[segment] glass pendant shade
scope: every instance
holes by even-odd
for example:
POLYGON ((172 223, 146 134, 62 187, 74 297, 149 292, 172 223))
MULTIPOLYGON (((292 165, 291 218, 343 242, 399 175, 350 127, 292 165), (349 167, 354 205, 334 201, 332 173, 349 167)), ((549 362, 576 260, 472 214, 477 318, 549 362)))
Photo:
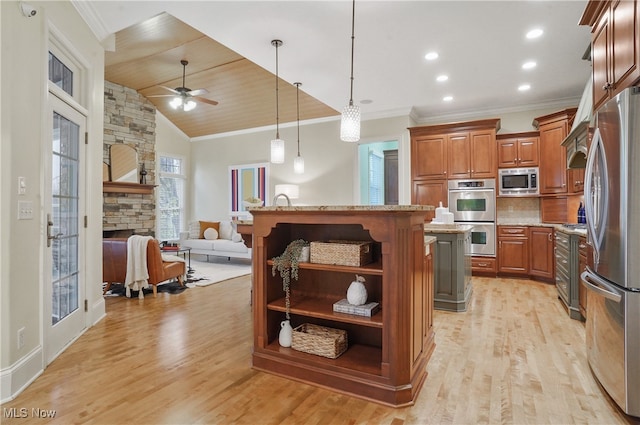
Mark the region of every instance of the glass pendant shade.
POLYGON ((347 142, 358 142, 360 139, 360 124, 361 116, 359 107, 350 102, 349 105, 344 108, 342 112, 340 136, 341 140, 347 142))
POLYGON ((182 107, 182 98, 180 97, 176 97, 170 102, 170 106, 174 109, 178 109, 181 105, 182 107))
POLYGON ((278 164, 284 163, 285 151, 284 141, 277 136, 277 138, 271 141, 271 147, 270 162, 278 164))
POLYGON ((196 102, 190 99, 186 100, 182 98, 184 97, 178 96, 180 97, 176 97, 170 102, 170 106, 174 109, 181 109, 184 111, 190 111, 196 108, 196 102))
POLYGON ((193 110, 196 106, 196 102, 192 100, 187 100, 183 105, 183 109, 184 111, 188 111, 193 110))
POLYGON ((294 160, 294 172, 297 174, 303 174, 304 172, 304 159, 299 154, 294 160))

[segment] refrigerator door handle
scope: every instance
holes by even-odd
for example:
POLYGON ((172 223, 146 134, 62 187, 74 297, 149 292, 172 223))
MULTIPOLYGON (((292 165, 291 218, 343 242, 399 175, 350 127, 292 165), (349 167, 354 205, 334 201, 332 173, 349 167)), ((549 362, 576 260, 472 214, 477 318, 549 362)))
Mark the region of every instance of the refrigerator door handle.
POLYGON ((604 297, 617 303, 620 303, 622 299, 622 295, 614 288, 608 283, 593 273, 589 268, 581 274, 581 278, 583 282, 588 289, 593 291, 604 297))

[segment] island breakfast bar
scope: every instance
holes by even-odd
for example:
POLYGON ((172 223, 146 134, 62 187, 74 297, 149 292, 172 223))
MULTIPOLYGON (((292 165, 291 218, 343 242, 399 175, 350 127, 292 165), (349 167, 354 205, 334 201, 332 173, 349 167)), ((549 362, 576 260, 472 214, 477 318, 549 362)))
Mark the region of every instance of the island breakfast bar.
POLYGON ((426 366, 435 347, 433 325, 433 274, 431 262, 432 247, 425 244, 424 225, 425 213, 432 210, 432 206, 361 206, 279 207, 250 208, 253 219, 254 327, 253 368, 395 407, 412 405, 426 377, 426 366), (279 256, 291 242, 300 239, 311 242, 311 262, 300 262, 298 280, 290 280, 290 320, 294 335, 294 344, 290 347, 280 345, 278 336, 287 310, 282 280, 279 274, 272 275, 273 258, 279 256), (337 241, 357 241, 371 249, 371 261, 357 266, 313 262, 314 242, 337 241), (321 327, 346 335, 347 350, 332 359, 301 350, 295 344, 295 332, 302 332, 307 328, 321 327), (379 303, 380 310, 369 316, 335 312, 333 304, 344 298, 351 283, 357 275, 364 278, 369 302, 379 303))

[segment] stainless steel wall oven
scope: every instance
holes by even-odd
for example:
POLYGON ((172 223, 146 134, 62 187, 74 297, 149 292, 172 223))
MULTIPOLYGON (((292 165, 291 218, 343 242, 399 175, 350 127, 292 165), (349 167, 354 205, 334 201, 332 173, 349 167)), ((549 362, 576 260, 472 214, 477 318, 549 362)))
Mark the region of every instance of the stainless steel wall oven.
POLYGON ((495 179, 464 180, 452 180, 448 181, 449 195, 449 211, 453 213, 455 223, 474 225, 471 236, 471 255, 496 256, 496 227, 495 222, 496 218, 495 185, 495 179))

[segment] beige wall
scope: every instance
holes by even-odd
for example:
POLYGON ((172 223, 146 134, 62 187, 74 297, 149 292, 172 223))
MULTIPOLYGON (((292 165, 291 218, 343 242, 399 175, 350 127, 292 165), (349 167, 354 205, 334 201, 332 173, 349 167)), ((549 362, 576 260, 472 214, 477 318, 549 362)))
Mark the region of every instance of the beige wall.
POLYGON ((42 265, 47 251, 45 241, 45 212, 43 208, 43 186, 47 176, 42 175, 42 158, 44 146, 49 147, 47 124, 47 95, 46 80, 49 31, 57 32, 64 40, 73 40, 72 51, 88 69, 84 81, 87 95, 81 102, 88 112, 87 125, 89 136, 87 155, 87 173, 86 213, 89 218, 83 266, 87 276, 86 295, 90 308, 85 325, 89 326, 104 316, 104 302, 101 292, 101 274, 102 152, 104 51, 70 2, 30 2, 37 10, 37 16, 27 18, 22 15, 17 1, 1 1, 0 6, 0 88, 2 95, 0 99, 0 186, 0 280, 0 355, 1 399, 6 400, 14 395, 39 373, 44 366, 43 347, 44 319, 42 313, 43 276, 47 274, 42 265), (32 201, 34 206, 34 220, 17 220, 17 200, 32 201), (17 176, 26 177, 27 194, 17 195, 17 176), (25 327, 25 346, 17 350, 17 330, 25 327))
MULTIPOLYGON (((357 144, 341 142, 339 138, 340 120, 300 125, 301 154, 305 161, 305 173, 299 176, 293 172, 293 160, 297 154, 297 131, 295 126, 280 128, 280 137, 286 141, 285 164, 270 164, 269 193, 269 204, 274 194, 274 185, 282 183, 299 184, 300 198, 293 203, 300 205, 347 205, 357 203, 357 144)), ((267 130, 254 133, 192 142, 192 210, 191 219, 221 219, 229 216, 229 186, 228 165, 234 165, 269 162, 270 141, 275 135, 275 130, 267 130)), ((408 117, 366 121, 362 123, 361 134, 362 142, 384 141, 394 139, 403 140, 408 147, 408 117)))
MULTIPOLYGON (((191 173, 191 143, 189 138, 163 115, 156 111, 156 166, 159 167, 159 155, 163 154, 180 156, 184 158, 185 162, 185 172, 188 177, 191 173)), ((190 216, 191 197, 190 195, 191 191, 188 186, 185 195, 186 209, 185 214, 187 221, 190 216)), ((156 176, 158 176, 159 169, 156 169, 156 176)), ((156 184, 158 184, 158 177, 156 177, 156 184)), ((156 210, 156 218, 159 215, 156 210)), ((156 219, 156 225, 159 221, 156 219)), ((182 225, 186 226, 187 222, 182 225)), ((156 227, 156 235, 158 230, 156 227)), ((156 201, 156 207, 158 206, 156 201)))

